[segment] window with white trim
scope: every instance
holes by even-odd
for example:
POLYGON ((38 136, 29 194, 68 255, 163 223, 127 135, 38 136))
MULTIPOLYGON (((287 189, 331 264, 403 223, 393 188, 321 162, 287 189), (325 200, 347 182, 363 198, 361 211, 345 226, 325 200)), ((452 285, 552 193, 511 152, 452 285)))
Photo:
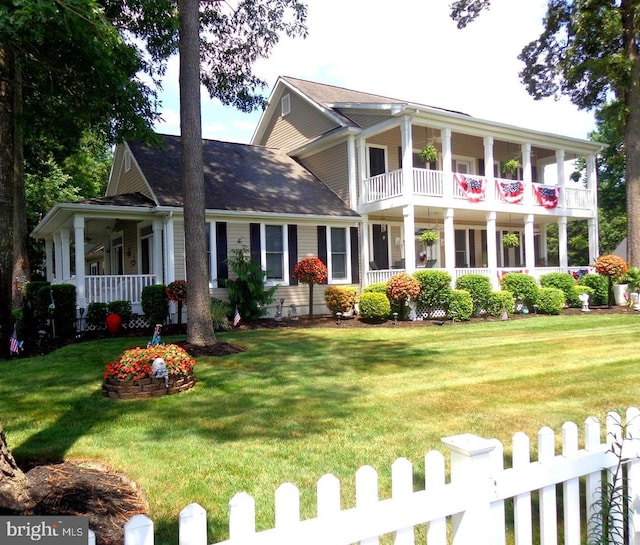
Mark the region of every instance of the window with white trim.
POLYGON ((286 284, 289 282, 288 273, 288 241, 287 241, 285 225, 277 225, 261 224, 262 251, 262 266, 266 272, 266 279, 267 283, 279 283, 286 284))
POLYGON ((283 95, 281 99, 281 113, 282 117, 283 117, 290 113, 291 109, 290 94, 286 93, 288 94, 283 95))
POLYGON ((350 242, 348 234, 348 229, 345 227, 331 227, 327 233, 327 253, 328 261, 329 283, 348 283, 350 278, 350 242))

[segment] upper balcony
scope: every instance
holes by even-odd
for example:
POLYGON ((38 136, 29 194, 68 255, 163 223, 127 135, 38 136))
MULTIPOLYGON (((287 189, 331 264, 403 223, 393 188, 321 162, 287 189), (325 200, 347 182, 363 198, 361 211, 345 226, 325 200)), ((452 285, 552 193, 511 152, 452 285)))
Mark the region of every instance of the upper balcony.
POLYGON ((512 179, 492 178, 455 172, 449 173, 442 171, 414 167, 408 171, 413 175, 408 188, 405 182, 405 169, 397 169, 365 179, 363 185, 361 204, 365 211, 382 210, 408 204, 504 211, 504 212, 539 213, 556 209, 567 215, 582 217, 592 217, 596 212, 597 203, 595 190, 582 187, 577 184, 558 186, 512 179))

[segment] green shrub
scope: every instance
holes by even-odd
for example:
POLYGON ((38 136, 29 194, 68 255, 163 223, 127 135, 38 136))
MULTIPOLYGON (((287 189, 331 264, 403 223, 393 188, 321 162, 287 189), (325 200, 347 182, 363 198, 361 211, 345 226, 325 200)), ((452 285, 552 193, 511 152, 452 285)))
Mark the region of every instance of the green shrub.
POLYGON ((382 293, 386 294, 387 288, 387 282, 376 282, 378 283, 373 283, 369 285, 364 288, 363 292, 371 292, 382 293))
POLYGON ((519 273, 511 272, 503 276, 501 282, 502 289, 511 292, 516 299, 521 299, 523 304, 530 310, 534 307, 532 306, 537 303, 537 297, 539 288, 536 280, 532 277, 524 273, 519 273))
POLYGON ((232 310, 229 304, 217 298, 212 298, 210 304, 210 309, 213 326, 215 331, 227 331, 231 329, 230 317, 232 310))
POLYGON ((39 313, 43 312, 46 307, 46 316, 53 321, 51 333, 59 337, 67 338, 75 336, 76 326, 76 289, 74 285, 70 284, 53 284, 41 286, 37 293, 37 299, 36 306, 39 313))
POLYGON ((474 309, 474 304, 470 293, 465 290, 453 289, 455 290, 451 290, 451 295, 446 315, 450 319, 457 321, 468 321, 472 317, 474 309))
POLYGON ((501 317, 504 310, 506 310, 508 317, 514 314, 514 301, 513 294, 505 289, 500 291, 493 291, 488 299, 487 312, 488 315, 494 317, 501 317))
POLYGON ((231 250, 232 256, 225 260, 229 268, 235 275, 236 279, 220 279, 220 284, 227 289, 231 307, 238 310, 243 319, 247 321, 258 319, 268 313, 268 305, 273 302, 277 285, 266 289, 266 273, 257 262, 251 260, 246 247, 231 250))
POLYGON ((456 282, 456 289, 467 291, 470 295, 473 302, 473 311, 474 315, 478 316, 481 310, 487 310, 489 297, 491 296, 492 290, 491 282, 489 278, 483 275, 475 274, 466 274, 459 277, 456 282))
POLYGON ((581 306, 580 302, 575 296, 576 294, 574 290, 575 282, 573 275, 566 273, 555 272, 546 274, 540 277, 540 283, 541 287, 553 287, 562 290, 565 297, 565 301, 568 306, 575 307, 581 306))
POLYGON ((168 298, 166 292, 166 286, 162 284, 144 286, 141 297, 141 304, 145 319, 149 325, 154 326, 157 324, 164 324, 168 315, 168 298))
POLYGON ((583 276, 578 279, 577 284, 587 286, 593 289, 594 291, 590 304, 597 306, 608 304, 608 280, 606 277, 591 273, 583 276))
POLYGON ((324 296, 325 302, 332 315, 334 315, 339 312, 344 314, 353 310, 356 300, 357 294, 357 290, 355 287, 347 286, 330 286, 326 288, 324 296))
POLYGON ((565 297, 564 292, 560 289, 552 287, 543 287, 538 289, 538 311, 543 314, 551 314, 556 315, 560 313, 565 303, 565 297))
POLYGON ((107 304, 107 313, 114 313, 119 315, 122 319, 123 325, 128 325, 132 315, 132 309, 130 301, 120 300, 110 302, 107 304))
POLYGON ((107 303, 99 302, 93 302, 88 305, 86 317, 87 324, 94 327, 104 327, 107 314, 108 314, 108 307, 107 303))
POLYGON ((431 270, 423 270, 414 272, 414 276, 420 284, 420 293, 418 297, 419 304, 426 307, 430 315, 437 309, 446 309, 449 303, 451 295, 451 277, 449 273, 445 271, 431 270))
POLYGON ((382 293, 372 292, 363 292, 360 297, 359 304, 359 310, 361 318, 365 320, 376 321, 385 320, 391 312, 390 303, 386 295, 382 293))
POLYGON ((50 282, 40 281, 30 281, 25 284, 23 304, 23 327, 25 331, 32 335, 43 327, 48 317, 48 309, 50 301, 46 302, 43 306, 39 304, 38 293, 41 288, 50 285, 50 282))

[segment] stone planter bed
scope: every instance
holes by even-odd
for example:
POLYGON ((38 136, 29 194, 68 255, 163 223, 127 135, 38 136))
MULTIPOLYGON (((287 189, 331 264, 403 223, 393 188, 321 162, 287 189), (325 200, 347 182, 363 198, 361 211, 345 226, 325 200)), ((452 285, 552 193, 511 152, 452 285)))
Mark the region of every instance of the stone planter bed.
POLYGON ((196 380, 194 375, 176 377, 170 376, 168 382, 168 388, 165 384, 165 378, 147 378, 136 380, 120 380, 108 379, 104 380, 102 388, 103 396, 116 399, 134 399, 156 397, 179 393, 191 389, 195 384, 196 380))

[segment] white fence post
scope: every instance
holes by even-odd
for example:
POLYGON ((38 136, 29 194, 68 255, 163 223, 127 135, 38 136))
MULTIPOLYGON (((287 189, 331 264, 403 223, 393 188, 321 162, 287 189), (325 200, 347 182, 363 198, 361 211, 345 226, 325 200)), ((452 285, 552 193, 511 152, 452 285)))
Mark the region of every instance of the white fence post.
POLYGON ((179 519, 179 545, 207 545, 207 528, 206 513, 205 509, 195 502, 187 506, 180 512, 179 519))
MULTIPOLYGON (((395 499, 410 497, 413 492, 413 468, 411 462, 405 458, 399 458, 392 464, 392 498, 395 499)), ((414 545, 414 531, 412 526, 408 528, 398 529, 395 534, 394 545, 414 545)))
POLYGON ((245 539, 255 534, 255 499, 245 492, 241 492, 233 496, 229 503, 229 535, 231 540, 240 540, 245 539))
POLYGON ((300 494, 298 488, 291 483, 283 483, 277 489, 275 493, 275 527, 280 529, 294 525, 300 521, 300 494))
MULTIPOLYGON (((608 537, 613 544, 622 545, 624 534, 624 507, 622 494, 618 493, 613 493, 611 500, 611 520, 612 528, 608 537)), ((616 463, 622 447, 623 429, 621 417, 617 412, 611 412, 606 415, 606 422, 607 442, 611 450, 616 456, 616 463)), ((612 465, 607 472, 607 478, 610 486, 616 491, 621 491, 623 488, 623 478, 622 471, 617 471, 617 465, 612 465)))
MULTIPOLYGON (((540 531, 541 545, 557 545, 557 535, 556 488, 554 484, 540 489, 540 531)), ((538 434, 538 461, 543 464, 552 461, 555 455, 555 435, 552 429, 548 427, 543 427, 538 434)))
MULTIPOLYGON (((601 531, 601 527, 595 519, 596 515, 596 507, 602 483, 601 472, 599 471, 586 475, 585 480, 586 520, 586 532, 588 540, 600 541, 595 538, 601 531)), ((596 417, 588 417, 585 422, 585 451, 595 451, 599 449, 601 444, 601 439, 600 435, 601 431, 600 423, 596 417)))
MULTIPOLYGON (((431 494, 438 495, 445 486, 445 460, 443 455, 437 451, 429 451, 425 457, 425 490, 431 494)), ((431 545, 447 545, 447 522, 445 516, 431 521, 428 525, 427 534, 427 542, 431 545)))
POLYGON ((152 521, 145 515, 135 515, 125 524, 124 531, 124 545, 154 545, 154 526, 152 521))
MULTIPOLYGON (((365 510, 369 506, 376 504, 379 498, 378 491, 378 475, 374 468, 370 466, 362 466, 356 473, 356 507, 365 510)), ((378 545, 380 540, 376 537, 362 540, 360 545, 378 545)))
MULTIPOLYGON (((533 537, 531 492, 525 492, 514 497, 514 520, 515 542, 521 545, 532 545, 533 537)), ((513 458, 513 468, 517 469, 525 467, 530 464, 530 439, 524 432, 519 432, 514 435, 512 440, 513 458)))
POLYGON ((456 514, 452 517, 453 527, 453 545, 466 545, 472 543, 479 545, 488 545, 491 537, 490 520, 490 452, 495 448, 492 442, 472 434, 462 434, 441 439, 449 447, 451 454, 451 484, 464 484, 467 491, 468 506, 465 512, 456 514))
POLYGON ((330 517, 340 512, 341 507, 340 490, 340 482, 338 478, 331 474, 326 474, 318 480, 317 487, 317 514, 318 518, 330 517))
MULTIPOLYGON (((490 541, 492 545, 506 545, 505 510, 505 504, 504 500, 494 501, 490 506, 491 522, 491 537, 490 541)), ((494 446, 494 450, 489 453, 490 459, 490 476, 499 475, 504 471, 504 448, 501 442, 496 439, 489 440, 494 446)))
MULTIPOLYGON (((563 482, 564 536, 564 541, 565 545, 580 545, 581 541, 580 530, 580 503, 579 478, 575 478, 563 482)), ((562 455, 568 458, 573 458, 577 456, 578 452, 578 428, 576 423, 568 422, 563 425, 562 430, 563 443, 562 450, 562 455)))

